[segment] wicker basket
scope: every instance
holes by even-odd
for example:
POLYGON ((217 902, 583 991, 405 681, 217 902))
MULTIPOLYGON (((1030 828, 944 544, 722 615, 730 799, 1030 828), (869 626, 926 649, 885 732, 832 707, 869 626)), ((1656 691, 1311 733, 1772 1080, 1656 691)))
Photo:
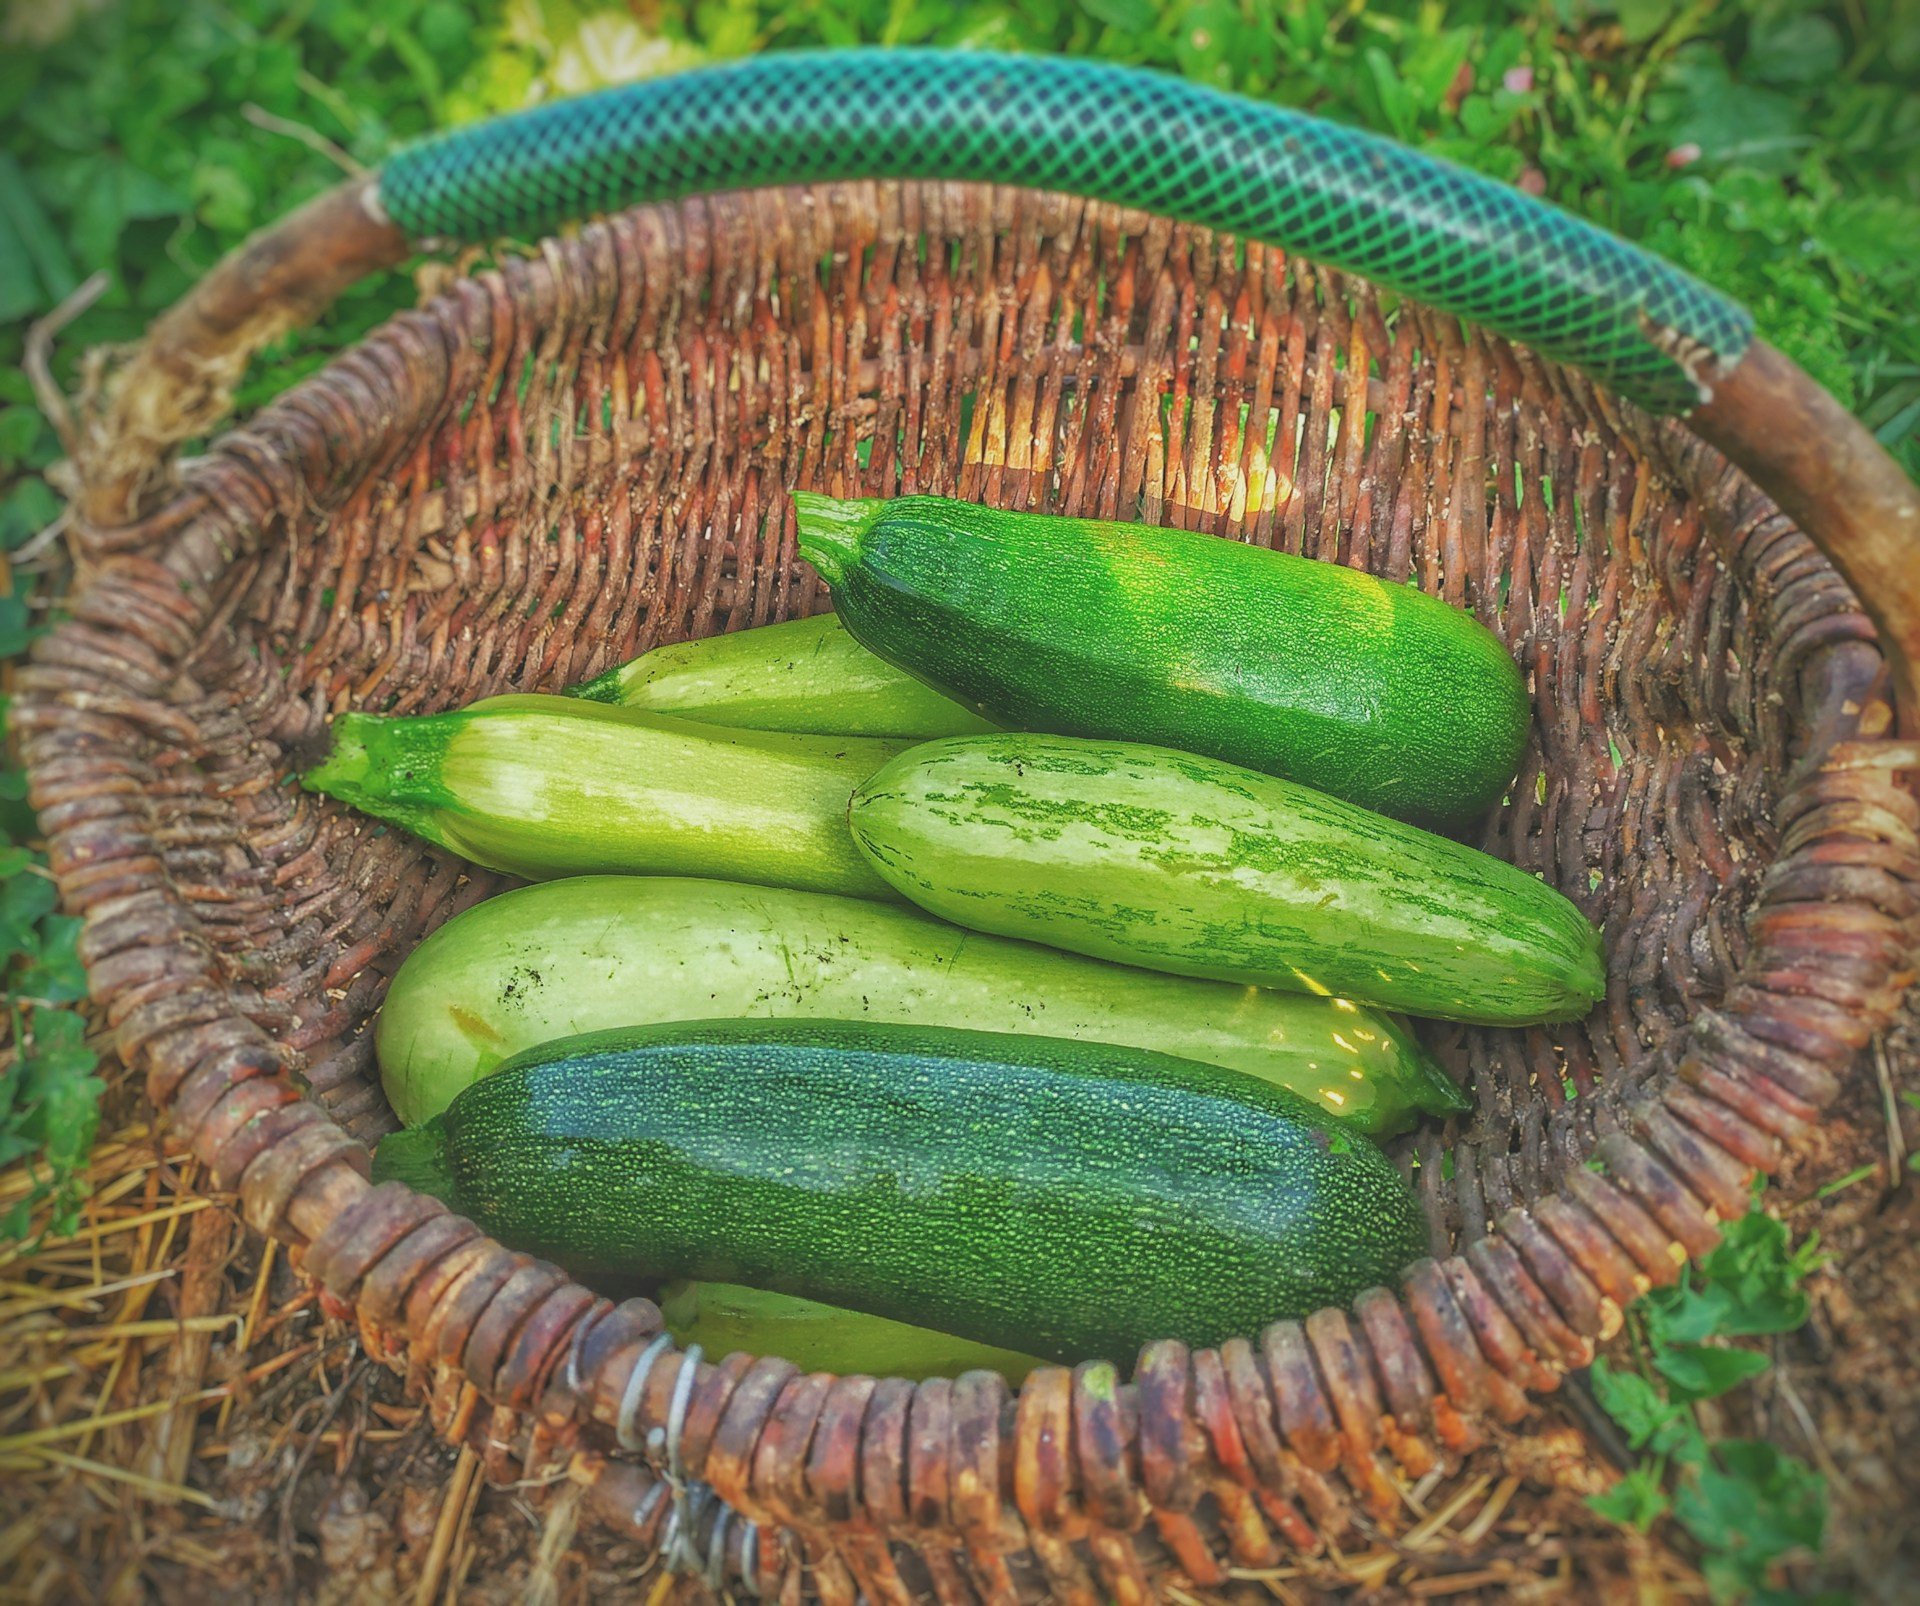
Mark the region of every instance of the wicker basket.
POLYGON ((371 180, 344 187, 250 244, 150 333, 79 452, 87 581, 19 684, 33 792, 98 1000, 175 1132, 387 1359, 431 1393, 436 1422, 504 1481, 569 1457, 604 1516, 731 1589, 830 1600, 1144 1599, 1164 1575, 1202 1586, 1403 1511, 1397 1489, 1516 1419, 1618 1327, 1622 1307, 1703 1251, 1836 1091, 1913 976, 1920 812, 1897 772, 1920 763, 1907 663, 1920 639, 1915 491, 1850 418, 1769 347, 1688 369, 1714 396, 1683 424, 1658 419, 1533 352, 1274 248, 1065 195, 954 182, 846 182, 642 205, 448 285, 188 462, 170 448, 213 416, 252 349, 408 248, 371 180), (363 1143, 389 1128, 366 1029, 394 969, 423 934, 503 883, 287 784, 338 709, 433 710, 505 690, 554 689, 660 643, 819 610, 825 593, 794 556, 789 486, 856 494, 932 491, 1004 506, 1173 523, 1404 577, 1469 609, 1505 638, 1531 676, 1538 720, 1509 804, 1485 823, 1483 846, 1541 873, 1605 924, 1609 998, 1583 1025, 1522 1031, 1434 1028, 1426 1039, 1475 1097, 1470 1117, 1408 1139, 1435 1239, 1398 1286, 1208 1351, 1155 1343, 1117 1393, 1083 1369, 1041 1368, 1015 1394, 991 1374, 919 1383, 799 1374, 783 1360, 679 1354, 647 1300, 614 1305, 397 1185, 369 1187, 363 1143))

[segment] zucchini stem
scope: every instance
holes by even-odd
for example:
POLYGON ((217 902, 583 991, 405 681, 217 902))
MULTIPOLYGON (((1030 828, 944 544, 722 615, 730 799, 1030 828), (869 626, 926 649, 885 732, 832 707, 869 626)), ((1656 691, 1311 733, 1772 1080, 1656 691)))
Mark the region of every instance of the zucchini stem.
POLYGON ((457 1208, 454 1181, 448 1162, 444 1122, 437 1116, 420 1126, 401 1129, 387 1135, 377 1146, 373 1161, 372 1175, 375 1182, 397 1180, 419 1192, 429 1195, 457 1208))
POLYGON ((426 835, 421 825, 433 809, 449 801, 440 777, 447 743, 465 719, 463 710, 449 716, 395 717, 349 712, 336 716, 331 726, 331 745, 325 759, 302 775, 303 787, 330 795, 364 812, 426 835))
POLYGON ((845 568, 856 560, 867 532, 888 506, 884 499, 837 499, 810 492, 796 491, 792 493, 798 528, 797 544, 800 554, 810 562, 831 586, 839 586, 845 568))
POLYGON ((369 716, 345 712, 336 717, 330 729, 330 747, 324 759, 302 776, 303 783, 307 788, 345 797, 351 792, 364 789, 373 768, 373 760, 367 746, 369 716))

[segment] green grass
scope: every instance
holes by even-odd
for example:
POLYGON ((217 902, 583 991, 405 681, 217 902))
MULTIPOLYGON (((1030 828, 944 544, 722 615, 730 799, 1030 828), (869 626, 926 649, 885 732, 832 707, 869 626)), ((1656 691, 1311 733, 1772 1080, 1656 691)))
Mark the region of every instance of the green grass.
MULTIPOLYGON (((338 177, 337 156, 370 166, 407 136, 597 82, 763 49, 865 42, 1059 50, 1151 65, 1373 128, 1532 190, 1671 257, 1751 306, 1763 333, 1803 363, 1920 475, 1920 160, 1920 4, 1890 0, 1811 6, 1788 0, 1561 0, 1361 5, 1265 0, 1035 0, 954 8, 942 0, 713 0, 652 6, 509 0, 464 7, 449 0, 107 0, 11 0, 0 56, 0 554, 14 554, 60 510, 45 474, 59 450, 19 368, 27 324, 101 269, 109 290, 61 336, 59 375, 71 384, 77 352, 97 343, 128 341, 240 238, 338 177)), ((1723 1594, 1764 1588, 1778 1540, 1812 1541, 1810 1473, 1762 1445, 1697 1446, 1680 1425, 1703 1389, 1754 1363, 1713 1335, 1757 1329, 1708 1325, 1683 1342, 1657 1307, 1643 1319, 1650 1373, 1600 1373, 1603 1395, 1652 1457, 1609 1505, 1623 1519, 1672 1513, 1696 1537, 1723 1594), (1712 1536, 1762 1533, 1736 1555, 1712 1536)), ((71 920, 57 914, 18 768, 0 768, 0 949, 12 1045, 0 1077, 0 1160, 36 1166, 35 1220, 71 1221, 96 1114, 95 1060, 68 1005, 83 993, 71 920)), ((252 407, 406 304, 412 287, 401 275, 351 291, 320 329, 288 336, 256 364, 240 403, 252 407)), ((0 557, 0 658, 19 653, 55 610, 62 575, 16 570, 0 557)), ((0 1222, 0 1238, 27 1230, 26 1203, 0 1222)), ((1695 1292, 1725 1283, 1718 1259, 1695 1292)))
POLYGON ((1765 1213, 1757 1195, 1748 1215, 1730 1225, 1721 1244, 1680 1283, 1649 1295, 1629 1316, 1632 1365, 1616 1365, 1603 1358, 1592 1366, 1593 1392, 1642 1457, 1612 1489, 1588 1502, 1600 1515, 1644 1531, 1669 1514, 1698 1547, 1705 1575, 1716 1601, 1795 1598, 1778 1584, 1775 1568, 1785 1559, 1819 1550, 1828 1514, 1824 1478, 1768 1441, 1706 1436, 1698 1409, 1769 1371, 1768 1355, 1729 1341, 1788 1333, 1804 1324, 1810 1307, 1801 1283, 1821 1262, 1813 1239, 1793 1247, 1786 1226, 1765 1213))

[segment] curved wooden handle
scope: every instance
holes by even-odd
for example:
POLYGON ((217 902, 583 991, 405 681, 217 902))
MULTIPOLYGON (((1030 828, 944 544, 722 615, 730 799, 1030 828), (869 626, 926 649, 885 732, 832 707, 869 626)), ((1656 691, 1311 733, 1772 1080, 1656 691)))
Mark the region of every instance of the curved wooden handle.
MULTIPOLYGON (((1742 361, 1721 381, 1711 402, 1686 416, 1685 422, 1750 476, 1834 562, 1873 621, 1892 671, 1900 734, 1920 738, 1920 491, 1878 441, 1805 371, 1767 342, 1756 340, 1742 361)), ((1884 735, 1870 715, 1863 719, 1863 735, 1884 735)))
POLYGON ((158 503, 176 445, 211 428, 230 411, 232 394, 253 354, 279 335, 317 320, 353 283, 403 262, 412 246, 379 205, 377 179, 368 177, 337 186, 248 238, 151 325, 136 352, 114 377, 98 414, 87 421, 76 457, 82 492, 75 509, 77 533, 86 550, 101 555, 145 546, 148 538, 139 521, 158 503))

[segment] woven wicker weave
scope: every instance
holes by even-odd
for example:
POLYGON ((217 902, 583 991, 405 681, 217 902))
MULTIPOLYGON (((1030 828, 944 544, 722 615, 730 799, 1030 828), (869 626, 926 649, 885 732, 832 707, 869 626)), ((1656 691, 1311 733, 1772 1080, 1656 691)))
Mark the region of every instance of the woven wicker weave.
MULTIPOLYGON (((1270 250, 1071 198, 956 184, 854 184, 642 207, 447 288, 164 477, 126 389, 82 511, 97 568, 20 683, 34 793, 98 999, 176 1134, 359 1324, 367 1346, 431 1391, 437 1422, 505 1480, 571 1455, 605 1516, 737 1589, 829 1600, 1144 1599, 1164 1572, 1203 1585, 1402 1511, 1396 1486, 1459 1454, 1591 1356, 1637 1293, 1673 1279, 1826 1104, 1911 977, 1920 884, 1920 810, 1895 773, 1917 754, 1894 736, 1887 663, 1847 585, 1809 539, 1715 449, 1502 342, 1270 250), (989 1374, 919 1384, 800 1374, 781 1360, 679 1355, 646 1300, 614 1306, 398 1186, 368 1187, 362 1143, 389 1128, 366 1029, 394 969, 423 934, 504 883, 288 785, 336 710, 433 711, 499 691, 553 689, 661 643, 820 610, 825 592, 794 556, 790 486, 847 494, 944 493, 997 505, 1175 523, 1411 579, 1497 629, 1532 677, 1537 723, 1520 775, 1482 845, 1542 873, 1605 925, 1611 990, 1584 1025, 1523 1031, 1435 1028, 1426 1039, 1475 1097, 1470 1117, 1410 1139, 1435 1242, 1397 1288, 1209 1350, 1153 1344, 1117 1393, 1086 1369, 1041 1368, 1014 1394, 989 1374), (663 1468, 719 1495, 675 1500, 663 1468)), ((217 392, 219 355, 312 308, 284 238, 233 311, 197 314, 217 392)), ((329 243, 342 279, 379 255, 342 234, 329 243)))

